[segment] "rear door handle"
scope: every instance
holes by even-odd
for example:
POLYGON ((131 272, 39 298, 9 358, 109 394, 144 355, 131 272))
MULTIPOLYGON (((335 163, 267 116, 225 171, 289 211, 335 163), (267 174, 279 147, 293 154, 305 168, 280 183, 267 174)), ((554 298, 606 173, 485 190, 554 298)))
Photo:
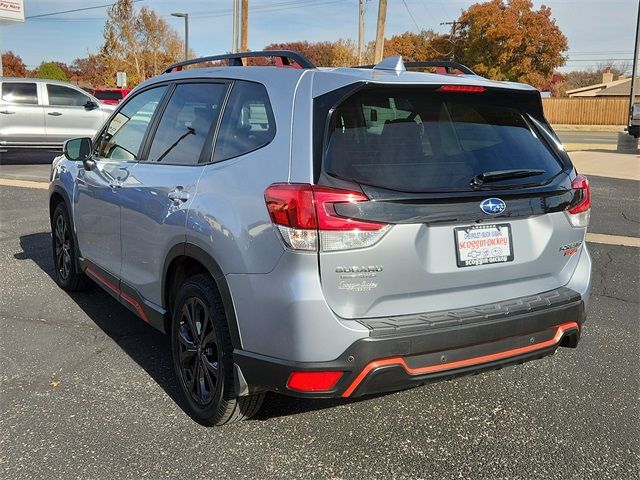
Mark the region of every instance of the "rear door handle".
POLYGON ((48 115, 53 116, 60 116, 63 114, 59 112, 49 112, 48 115))
POLYGON ((168 198, 172 200, 177 204, 181 202, 186 202, 189 198, 189 193, 185 191, 184 191, 182 186, 178 186, 172 191, 168 193, 168 198))
POLYGON ((11 115, 11 114, 15 114, 17 112, 8 110, 2 110, 1 112, 0 110, 0 114, 11 115))

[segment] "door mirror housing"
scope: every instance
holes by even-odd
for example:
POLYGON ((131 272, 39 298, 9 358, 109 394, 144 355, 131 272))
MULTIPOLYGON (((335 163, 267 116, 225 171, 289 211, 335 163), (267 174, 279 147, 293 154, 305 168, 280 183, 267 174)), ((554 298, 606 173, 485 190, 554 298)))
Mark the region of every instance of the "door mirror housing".
POLYGON ((89 100, 84 104, 84 108, 87 110, 93 110, 98 108, 98 104, 95 102, 91 100, 89 100))
POLYGON ((90 170, 95 163, 92 159, 91 155, 92 149, 92 139, 88 137, 81 137, 68 140, 64 143, 63 149, 63 153, 66 158, 72 161, 82 161, 86 170, 90 170))

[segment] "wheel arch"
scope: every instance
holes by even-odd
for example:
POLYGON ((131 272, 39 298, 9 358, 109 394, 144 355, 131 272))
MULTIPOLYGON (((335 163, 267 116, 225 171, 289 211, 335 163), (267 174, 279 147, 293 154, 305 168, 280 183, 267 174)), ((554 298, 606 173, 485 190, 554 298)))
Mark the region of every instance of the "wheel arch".
POLYGON ((49 196, 49 214, 50 220, 52 219, 54 210, 59 203, 64 202, 71 220, 72 214, 70 201, 67 193, 60 185, 54 185, 49 196))
POLYGON ((171 332, 172 315, 171 311, 177 290, 181 281, 195 274, 202 273, 209 273, 214 281, 222 299, 233 347, 237 349, 241 348, 241 339, 230 289, 225 277, 217 261, 203 249, 193 244, 187 243, 182 243, 174 246, 170 249, 165 260, 163 271, 161 296, 164 307, 169 314, 165 316, 165 332, 171 332))

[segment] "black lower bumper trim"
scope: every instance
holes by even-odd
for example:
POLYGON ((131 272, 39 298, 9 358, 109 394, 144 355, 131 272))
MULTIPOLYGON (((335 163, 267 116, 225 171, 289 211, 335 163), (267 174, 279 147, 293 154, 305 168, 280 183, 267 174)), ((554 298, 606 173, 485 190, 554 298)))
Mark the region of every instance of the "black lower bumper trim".
POLYGON ((560 346, 574 347, 578 344, 580 328, 585 320, 584 302, 578 298, 570 303, 541 310, 477 322, 400 335, 364 338, 355 342, 335 360, 324 362, 298 362, 279 359, 240 350, 234 350, 234 362, 239 368, 248 386, 248 393, 272 391, 299 397, 324 398, 361 395, 402 389, 435 380, 449 378, 473 372, 519 363, 551 354, 560 346), (345 373, 332 390, 321 392, 300 392, 289 390, 285 384, 293 371, 341 371, 345 373), (380 365, 388 368, 378 369, 371 365, 382 359, 397 359, 395 363, 380 365), (441 362, 446 363, 448 367, 443 371, 431 371, 428 365, 436 365, 441 362), (482 359, 474 364, 458 366, 469 359, 482 359), (559 329, 562 325, 566 326, 575 321, 575 328, 559 329), (527 345, 539 347, 526 349, 527 345), (510 352, 508 356, 501 355, 505 352, 510 352))

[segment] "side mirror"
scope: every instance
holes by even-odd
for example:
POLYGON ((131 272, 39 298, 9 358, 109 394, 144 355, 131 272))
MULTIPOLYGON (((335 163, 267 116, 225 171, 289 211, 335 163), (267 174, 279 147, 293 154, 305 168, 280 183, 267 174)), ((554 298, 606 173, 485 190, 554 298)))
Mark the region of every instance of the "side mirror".
POLYGON ((65 142, 63 148, 63 153, 66 158, 72 161, 82 161, 84 165, 85 170, 90 170, 95 164, 91 157, 92 147, 92 140, 88 137, 77 138, 71 139, 65 142))
POLYGON ((90 100, 89 100, 84 104, 84 108, 87 110, 93 110, 97 108, 98 108, 98 106, 94 101, 90 100))

